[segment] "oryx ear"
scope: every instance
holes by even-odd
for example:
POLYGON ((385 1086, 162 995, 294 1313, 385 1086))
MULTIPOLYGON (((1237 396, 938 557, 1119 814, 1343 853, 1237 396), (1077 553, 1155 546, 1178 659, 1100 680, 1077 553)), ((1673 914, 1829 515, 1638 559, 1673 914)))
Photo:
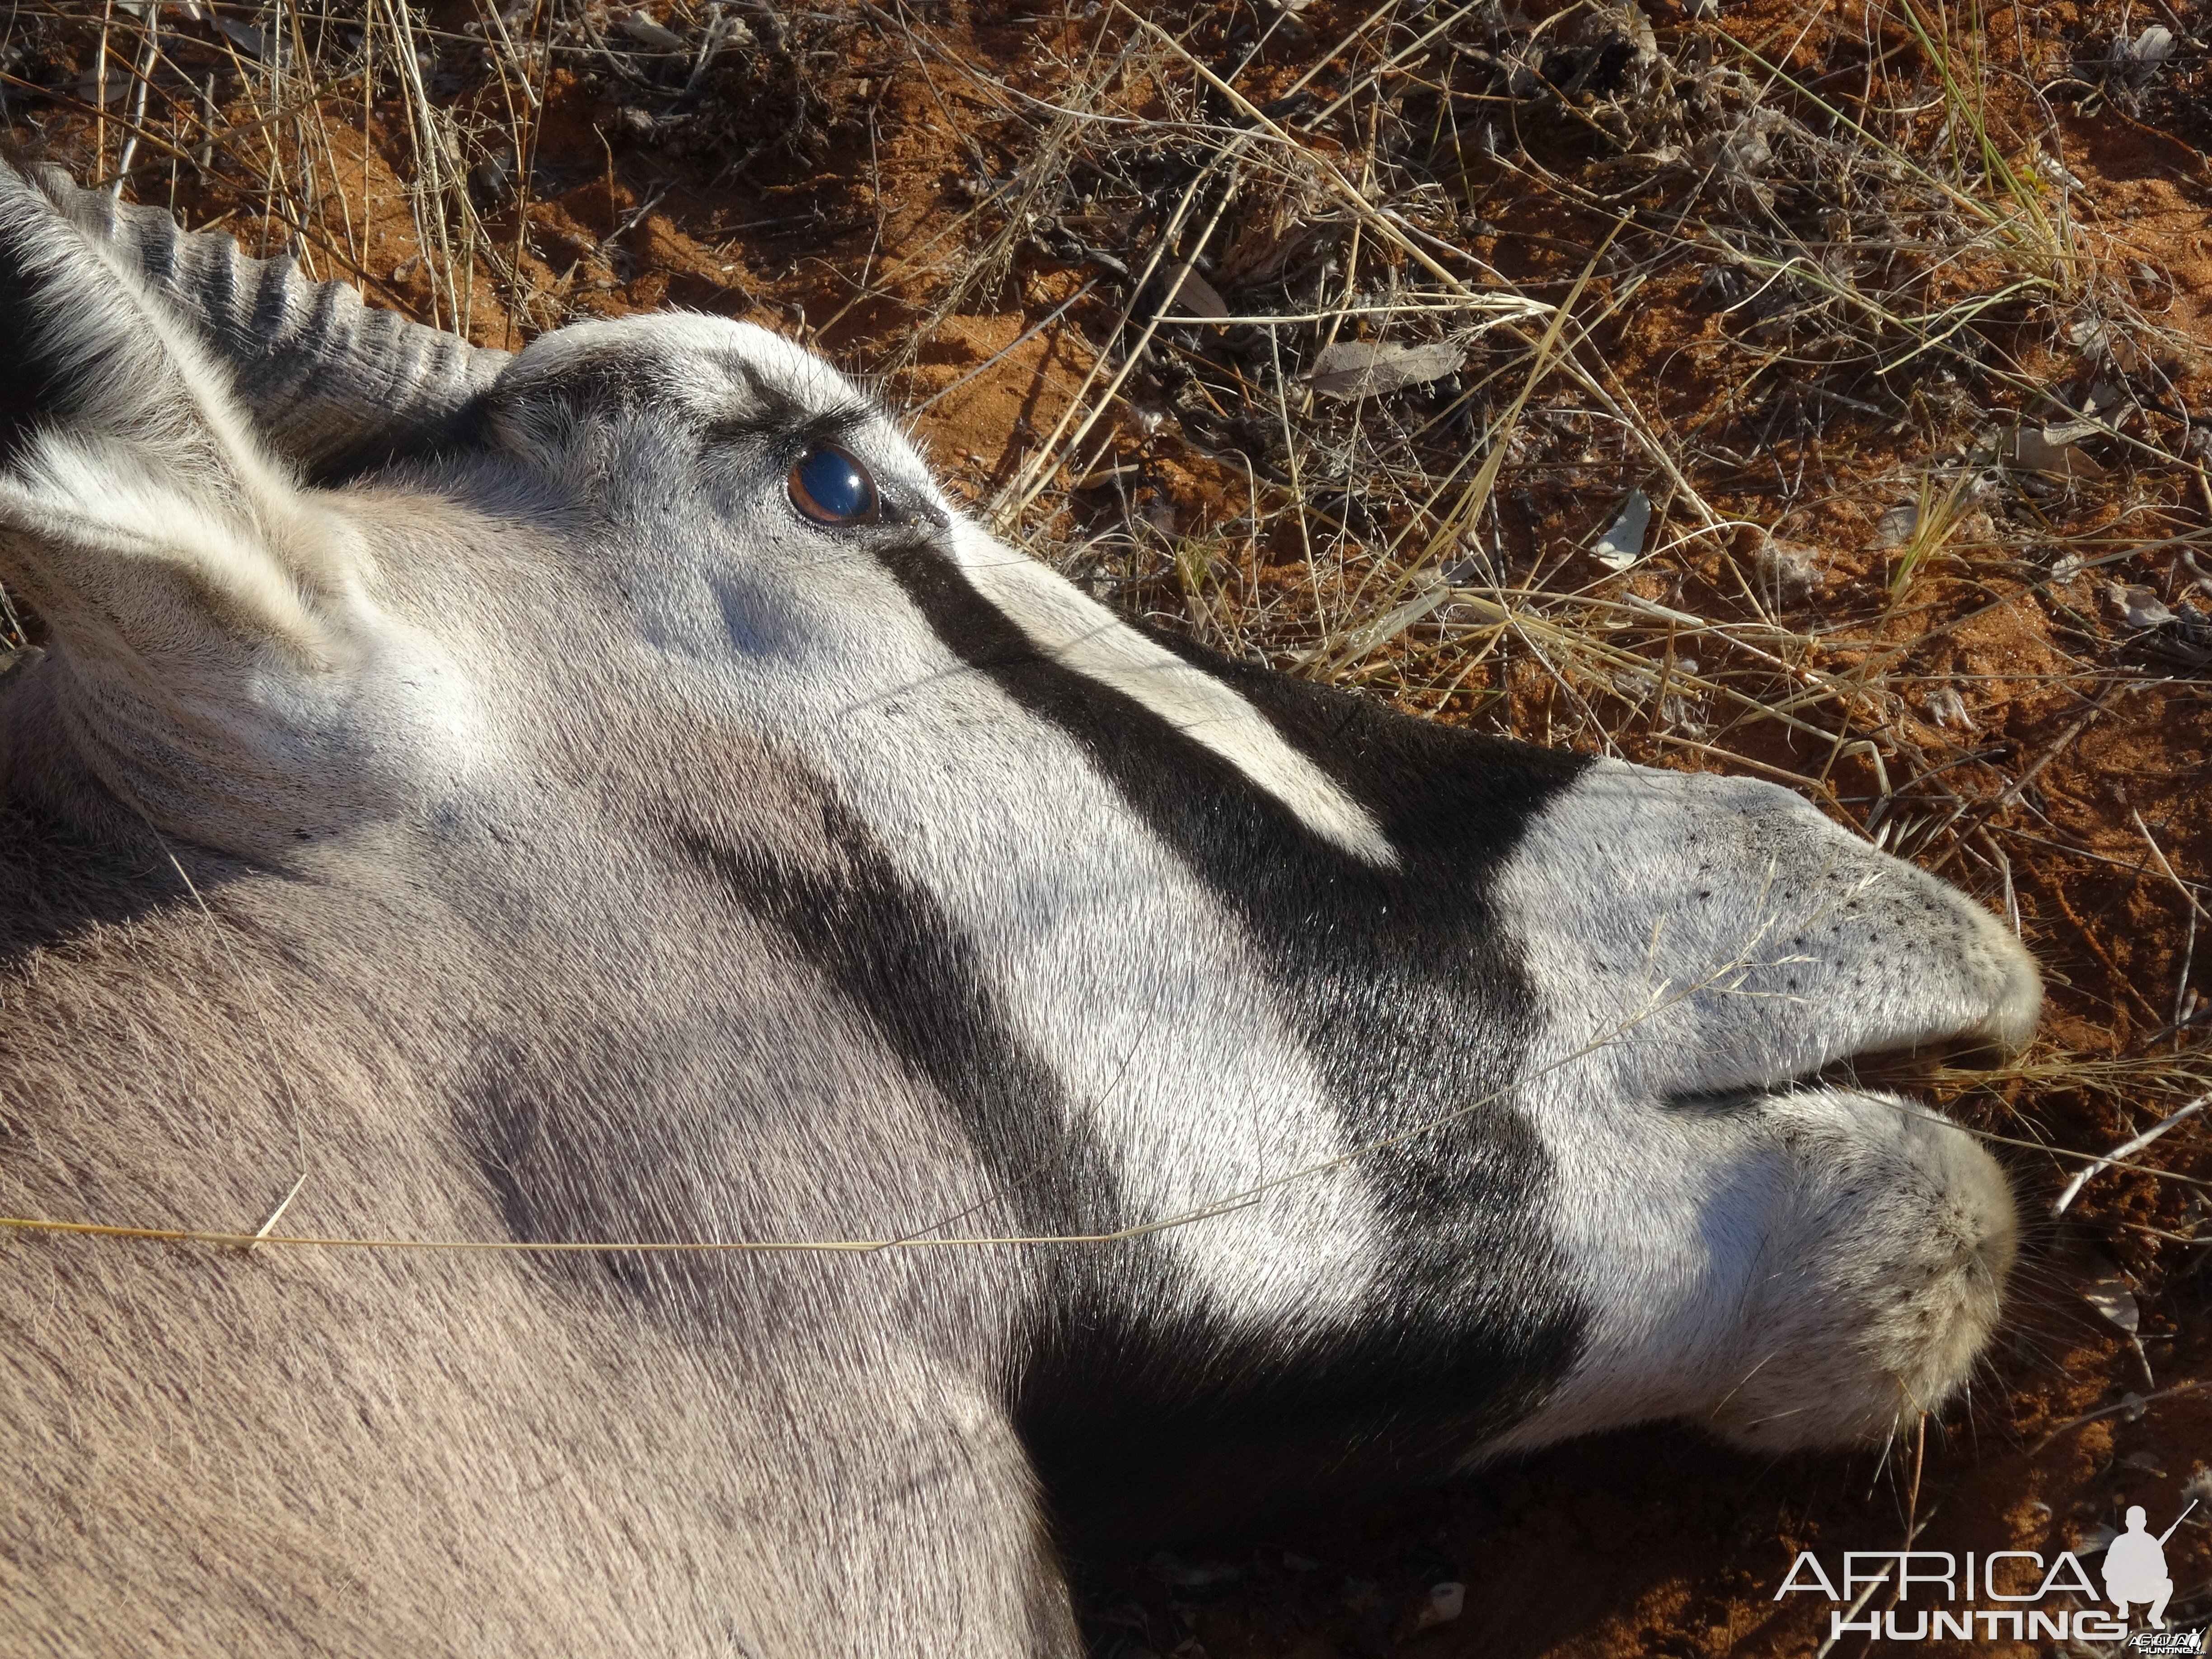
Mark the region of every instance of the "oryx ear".
POLYGON ((278 710, 359 658, 367 617, 357 537, 266 454, 190 328, 108 245, 89 237, 19 174, 0 165, 0 577, 34 605, 52 631, 52 691, 71 742, 112 789, 184 829, 211 796, 252 793, 276 769, 278 710))
POLYGON ((116 267, 129 270, 190 323, 206 350, 227 373, 238 400, 272 447, 316 477, 356 470, 453 432, 511 356, 364 305, 350 285, 306 279, 288 254, 260 261, 246 258, 227 235, 184 232, 159 208, 122 205, 104 192, 78 190, 60 173, 46 168, 31 175, 32 186, 116 267))

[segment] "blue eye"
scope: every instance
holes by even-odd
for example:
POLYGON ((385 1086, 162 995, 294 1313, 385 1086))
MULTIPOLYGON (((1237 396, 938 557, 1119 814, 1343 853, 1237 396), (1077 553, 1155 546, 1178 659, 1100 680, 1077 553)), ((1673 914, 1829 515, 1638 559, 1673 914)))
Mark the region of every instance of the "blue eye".
POLYGON ((877 516, 880 499, 872 478, 863 464, 846 450, 833 445, 821 445, 807 450, 793 466, 787 480, 787 491, 794 507, 809 520, 826 526, 841 527, 872 522, 877 516))

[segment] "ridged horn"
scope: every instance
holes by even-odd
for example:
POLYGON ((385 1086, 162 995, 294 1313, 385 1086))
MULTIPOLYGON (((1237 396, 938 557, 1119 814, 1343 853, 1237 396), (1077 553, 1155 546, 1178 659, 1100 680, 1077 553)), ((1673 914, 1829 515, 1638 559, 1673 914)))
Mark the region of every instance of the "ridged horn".
POLYGON ((185 232, 160 208, 120 204, 104 192, 82 190, 56 168, 31 171, 30 180, 72 224, 112 251, 200 329, 208 349, 233 374, 236 392, 268 443, 318 476, 368 466, 452 431, 511 357, 509 353, 471 345, 459 337, 365 305, 349 284, 307 279, 289 253, 264 260, 246 258, 228 235, 185 232))

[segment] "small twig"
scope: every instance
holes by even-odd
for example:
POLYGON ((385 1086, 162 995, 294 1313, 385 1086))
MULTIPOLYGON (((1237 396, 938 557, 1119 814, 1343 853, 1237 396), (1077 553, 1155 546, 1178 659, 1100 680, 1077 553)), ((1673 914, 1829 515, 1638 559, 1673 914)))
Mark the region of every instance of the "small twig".
POLYGON ((242 1247, 250 1251, 257 1244, 270 1237, 276 1224, 304 1186, 308 1172, 303 1168, 292 1187, 254 1234, 252 1242, 242 1247))
POLYGON ((2212 1092, 2200 1096, 2079 1170, 2051 1206, 2051 1213, 2055 1217, 2063 1214, 2091 1177, 2145 1147, 2202 1109, 2212 1097, 2212 1092))
POLYGON ((2130 807, 2131 817, 2161 871, 2179 891, 2185 902, 2203 920, 2212 922, 2212 915, 2190 890, 2190 886, 2177 873, 2157 843, 2139 810, 2130 807))
POLYGON ((2028 1451, 2031 1457, 2039 1455, 2063 1436, 2089 1423, 2117 1414, 2126 1414, 2130 1421, 2139 1419, 2148 1405, 2212 1387, 2212 1377, 2180 1383, 2147 1395, 2127 1394, 2118 1403, 2073 1418, 2054 1427, 2028 1451))
POLYGON ((2017 799, 2035 778, 2070 745, 2094 720, 2106 712, 2106 706, 2118 688, 2116 684, 2106 686, 2090 708, 2075 720, 2057 739, 2043 751, 2021 775, 1990 802, 1984 817, 1990 817, 2017 799))

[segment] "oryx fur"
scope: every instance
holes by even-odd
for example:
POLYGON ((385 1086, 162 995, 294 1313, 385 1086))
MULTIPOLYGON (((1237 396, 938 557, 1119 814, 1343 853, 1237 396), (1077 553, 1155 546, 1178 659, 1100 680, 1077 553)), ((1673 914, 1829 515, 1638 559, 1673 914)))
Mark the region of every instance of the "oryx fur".
POLYGON ((1853 1056, 1963 1042, 2017 1047, 2037 1017, 2036 971, 1994 918, 1769 785, 1660 773, 1452 732, 1139 629, 963 517, 894 421, 823 361, 761 330, 691 314, 573 325, 508 356, 477 349, 48 174, 0 176, 0 574, 48 630, 0 679, 0 1216, 302 1238, 507 1243, 897 1241, 875 1253, 506 1253, 157 1243, 0 1229, 0 1647, 49 1655, 1078 1654, 1060 1552, 1265 1521, 1299 1495, 1437 1478, 1512 1449, 1644 1418, 1680 1417, 1763 1450, 1876 1438, 1956 1393, 1997 1316, 2015 1228, 2003 1176, 1969 1137, 1911 1100, 1821 1080, 1853 1056), (920 1243, 1110 1234, 1091 1243, 920 1243))

